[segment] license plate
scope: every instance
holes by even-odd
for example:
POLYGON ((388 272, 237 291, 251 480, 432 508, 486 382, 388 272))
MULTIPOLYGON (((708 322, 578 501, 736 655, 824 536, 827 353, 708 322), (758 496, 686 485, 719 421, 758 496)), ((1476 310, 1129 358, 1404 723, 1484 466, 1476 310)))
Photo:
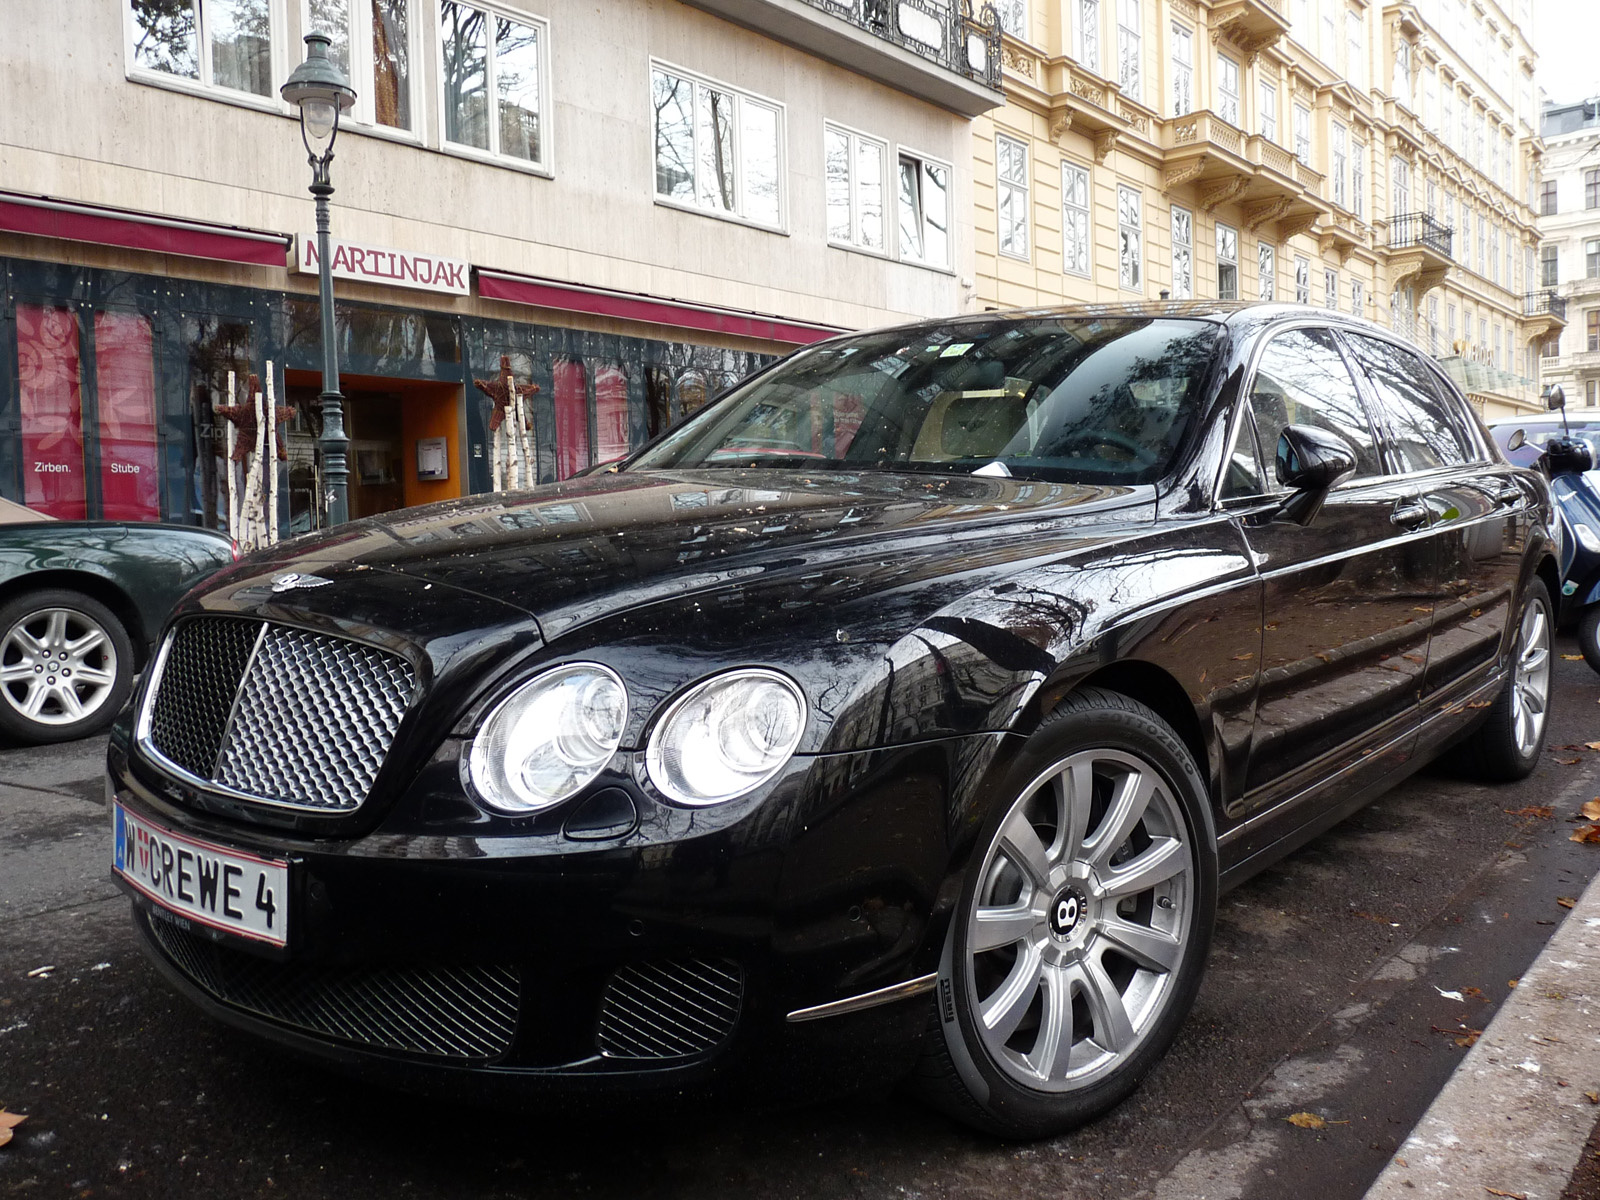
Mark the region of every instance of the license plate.
POLYGON ((127 811, 119 802, 114 807, 114 870, 134 888, 164 908, 205 925, 281 948, 287 944, 288 863, 263 858, 169 831, 127 811))

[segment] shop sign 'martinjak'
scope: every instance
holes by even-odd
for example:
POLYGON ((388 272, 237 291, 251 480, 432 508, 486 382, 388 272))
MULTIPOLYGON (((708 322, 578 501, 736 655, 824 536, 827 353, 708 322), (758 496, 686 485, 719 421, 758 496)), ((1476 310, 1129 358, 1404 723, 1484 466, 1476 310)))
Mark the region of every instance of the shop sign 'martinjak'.
MULTIPOLYGON (((371 247, 334 239, 331 243, 331 275, 339 278, 465 295, 469 294, 469 264, 465 261, 379 247, 371 247)), ((315 274, 319 268, 315 235, 301 234, 297 239, 295 271, 315 274)))

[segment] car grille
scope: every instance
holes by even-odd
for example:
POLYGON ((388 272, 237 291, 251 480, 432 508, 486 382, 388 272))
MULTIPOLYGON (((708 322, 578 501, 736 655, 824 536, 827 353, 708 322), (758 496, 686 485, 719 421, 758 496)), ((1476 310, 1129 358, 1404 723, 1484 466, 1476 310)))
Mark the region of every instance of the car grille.
POLYGON ((657 1060, 686 1057, 712 1049, 728 1039, 738 1019, 744 987, 743 971, 738 963, 725 959, 686 958, 629 965, 615 972, 602 994, 596 1041, 601 1053, 610 1058, 657 1060))
POLYGON ((146 919, 156 944, 173 966, 221 1003, 315 1035, 360 1045, 433 1057, 480 1061, 495 1059, 511 1049, 519 1010, 520 978, 515 967, 335 967, 273 962, 217 944, 157 918, 146 919))
POLYGON ((147 741, 156 753, 195 778, 265 802, 316 811, 350 812, 364 801, 415 690, 415 674, 399 656, 346 639, 251 619, 207 616, 184 621, 171 633, 148 706, 147 741))

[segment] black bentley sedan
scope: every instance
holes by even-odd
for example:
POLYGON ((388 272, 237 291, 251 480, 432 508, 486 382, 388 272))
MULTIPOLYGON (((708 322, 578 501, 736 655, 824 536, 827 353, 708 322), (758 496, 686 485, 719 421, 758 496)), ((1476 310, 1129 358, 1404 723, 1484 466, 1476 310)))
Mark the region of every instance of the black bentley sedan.
POLYGON ((833 1087, 897 1072, 958 1119, 1003 1136, 1038 1137, 1090 1119, 1128 1095, 1173 1039, 1202 977, 1219 892, 1291 851, 1448 748, 1490 780, 1527 775, 1545 739, 1555 567, 1545 483, 1504 460, 1451 382, 1417 351, 1369 323, 1306 307, 1191 304, 1022 311, 910 325, 816 344, 774 365, 604 475, 360 520, 228 567, 175 614, 110 755, 116 870, 151 958, 175 987, 215 1017, 343 1067, 449 1095, 600 1095, 833 1087))

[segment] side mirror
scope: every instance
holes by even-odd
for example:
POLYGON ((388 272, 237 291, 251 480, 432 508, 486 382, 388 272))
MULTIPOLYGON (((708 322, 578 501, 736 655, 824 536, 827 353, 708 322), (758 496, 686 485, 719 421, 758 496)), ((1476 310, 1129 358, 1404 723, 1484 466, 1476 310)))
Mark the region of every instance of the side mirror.
POLYGON ((1564 410, 1565 404, 1564 392, 1560 385, 1546 385, 1541 394, 1550 411, 1564 410))
POLYGON ((1310 426, 1290 425, 1281 432, 1276 449, 1275 469, 1278 482, 1292 489, 1292 493, 1282 504, 1276 518, 1307 526, 1314 520, 1332 489, 1355 471, 1357 464, 1356 452, 1344 439, 1326 430, 1310 426))
POLYGON ((1587 441, 1578 437, 1552 437, 1545 447, 1544 457, 1547 476, 1553 478, 1557 475, 1579 473, 1593 469, 1593 453, 1587 441))
POLYGON ((1513 432, 1507 440, 1506 446, 1507 450, 1513 451, 1521 449, 1526 443, 1526 439, 1524 430, 1519 428, 1513 432))

